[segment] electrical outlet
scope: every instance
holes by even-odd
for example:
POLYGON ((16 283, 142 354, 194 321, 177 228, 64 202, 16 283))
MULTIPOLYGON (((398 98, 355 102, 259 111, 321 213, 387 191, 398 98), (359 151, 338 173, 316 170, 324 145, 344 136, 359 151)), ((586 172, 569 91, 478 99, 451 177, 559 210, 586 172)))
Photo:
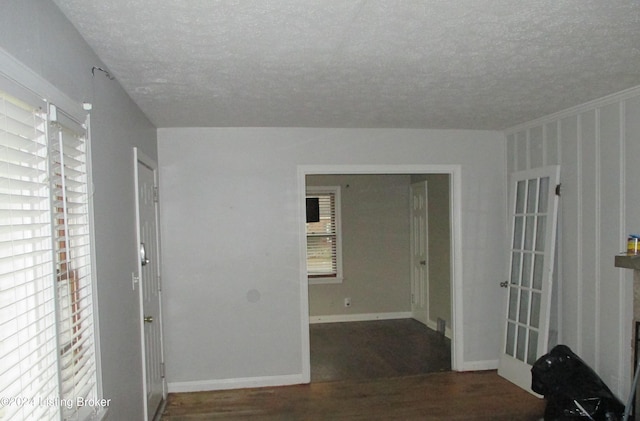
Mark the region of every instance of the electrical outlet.
POLYGON ((351 305, 351 298, 348 297, 344 299, 344 306, 346 307, 350 307, 351 305))

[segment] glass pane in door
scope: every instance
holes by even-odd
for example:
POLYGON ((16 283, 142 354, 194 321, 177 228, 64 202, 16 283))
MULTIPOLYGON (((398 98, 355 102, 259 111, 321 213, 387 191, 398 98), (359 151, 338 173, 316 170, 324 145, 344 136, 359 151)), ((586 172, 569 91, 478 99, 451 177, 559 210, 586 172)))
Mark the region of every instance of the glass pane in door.
POLYGON ((508 323, 507 328, 506 349, 506 353, 511 356, 514 356, 515 338, 515 324, 511 323, 508 323))
POLYGON ((527 187, 527 213, 535 213, 537 206, 537 187, 538 179, 529 179, 527 187))
POLYGON ((525 189, 526 185, 525 181, 518 181, 516 188, 516 200, 515 213, 520 214, 524 213, 525 195, 526 194, 525 189))
POLYGON ((529 365, 533 365, 537 359, 537 355, 536 355, 538 343, 538 332, 532 329, 529 333, 529 339, 527 353, 527 362, 529 365))
POLYGON ((509 304, 508 315, 508 319, 511 321, 515 321, 516 319, 518 307, 518 289, 514 288, 510 288, 509 304))
POLYGON ((512 252, 512 265, 511 272, 510 283, 518 285, 520 283, 521 269, 520 261, 521 259, 521 252, 512 252))

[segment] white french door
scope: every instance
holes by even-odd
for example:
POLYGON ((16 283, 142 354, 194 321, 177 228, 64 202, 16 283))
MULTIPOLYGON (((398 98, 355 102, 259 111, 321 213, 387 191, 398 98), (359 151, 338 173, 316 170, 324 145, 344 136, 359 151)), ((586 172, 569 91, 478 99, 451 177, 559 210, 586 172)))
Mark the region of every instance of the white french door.
POLYGON ((550 314, 550 300, 554 262, 556 235, 558 200, 556 188, 559 182, 559 165, 515 173, 510 178, 510 200, 511 234, 509 274, 506 281, 500 285, 508 289, 502 346, 498 373, 520 387, 531 392, 531 365, 541 356, 547 352, 550 314))

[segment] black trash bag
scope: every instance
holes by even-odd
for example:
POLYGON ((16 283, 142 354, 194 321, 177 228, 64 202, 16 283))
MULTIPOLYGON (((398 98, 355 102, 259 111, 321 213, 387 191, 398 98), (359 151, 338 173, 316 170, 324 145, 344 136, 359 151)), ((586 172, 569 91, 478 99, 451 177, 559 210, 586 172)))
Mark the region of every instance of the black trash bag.
POLYGON ((547 354, 538 359, 532 367, 532 390, 544 396, 547 403, 544 416, 544 421, 582 420, 605 421, 618 421, 623 419, 625 406, 610 390, 598 375, 566 345, 557 345, 547 354))

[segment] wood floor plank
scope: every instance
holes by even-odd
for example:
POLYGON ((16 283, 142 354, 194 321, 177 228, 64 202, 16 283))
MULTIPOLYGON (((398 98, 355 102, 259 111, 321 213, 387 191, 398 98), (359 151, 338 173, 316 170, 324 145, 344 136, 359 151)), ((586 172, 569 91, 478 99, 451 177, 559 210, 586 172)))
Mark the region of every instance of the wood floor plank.
POLYGON ((305 385, 207 392, 170 394, 162 421, 238 420, 247 419, 260 421, 277 420, 408 420, 535 421, 543 418, 544 402, 499 377, 495 371, 463 373, 452 372, 369 380, 328 382, 305 385))
POLYGON ((412 319, 402 319, 339 323, 315 324, 310 326, 311 362, 311 382, 390 377, 446 371, 451 370, 451 344, 449 339, 412 319))
POLYGON ((544 402, 499 377, 495 371, 460 373, 450 371, 450 341, 416 321, 409 319, 368 322, 357 322, 311 325, 311 384, 292 386, 173 394, 169 395, 162 421, 247 420, 265 421, 278 420, 403 420, 536 421, 542 418, 544 411, 544 402))

